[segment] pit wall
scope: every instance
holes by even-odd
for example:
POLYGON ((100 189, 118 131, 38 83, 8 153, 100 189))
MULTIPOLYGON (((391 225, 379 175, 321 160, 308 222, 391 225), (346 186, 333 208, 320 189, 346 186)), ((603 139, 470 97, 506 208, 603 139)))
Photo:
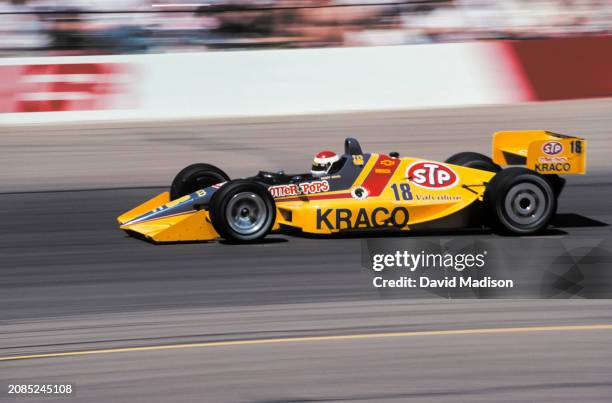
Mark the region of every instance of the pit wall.
POLYGON ((0 59, 0 124, 105 120, 208 118, 248 116, 267 116, 358 111, 499 105, 528 102, 612 96, 612 36, 539 40, 505 41, 401 46, 217 52, 169 54, 19 58, 0 59))

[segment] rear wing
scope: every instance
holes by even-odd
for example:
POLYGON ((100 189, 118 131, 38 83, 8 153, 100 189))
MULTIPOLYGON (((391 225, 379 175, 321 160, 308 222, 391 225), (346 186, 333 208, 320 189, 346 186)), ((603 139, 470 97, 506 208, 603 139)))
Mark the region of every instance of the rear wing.
POLYGON ((584 174, 586 170, 586 141, 582 138, 563 135, 541 130, 529 130, 527 131, 507 131, 495 132, 493 140, 493 161, 500 165, 525 165, 529 168, 541 174, 584 174))

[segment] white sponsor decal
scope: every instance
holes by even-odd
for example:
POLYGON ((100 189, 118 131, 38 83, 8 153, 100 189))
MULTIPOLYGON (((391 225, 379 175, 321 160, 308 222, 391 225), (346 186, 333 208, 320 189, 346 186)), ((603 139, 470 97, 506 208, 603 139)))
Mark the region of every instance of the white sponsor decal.
POLYGON ((329 181, 324 180, 320 181, 306 182, 302 183, 272 186, 267 189, 274 198, 291 196, 312 194, 317 193, 325 192, 330 190, 329 181))

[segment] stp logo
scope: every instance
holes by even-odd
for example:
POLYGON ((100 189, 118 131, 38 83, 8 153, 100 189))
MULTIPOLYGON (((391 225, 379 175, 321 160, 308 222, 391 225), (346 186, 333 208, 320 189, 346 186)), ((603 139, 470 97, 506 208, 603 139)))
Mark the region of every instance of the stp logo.
POLYGON ((562 152, 563 150, 563 146, 560 142, 554 141, 550 141, 545 143, 544 143, 541 148, 542 152, 548 155, 556 155, 562 152))
POLYGON ((411 181, 411 183, 423 188, 440 190, 438 189, 445 189, 454 186, 458 181, 458 176, 452 169, 445 165, 439 163, 426 161, 420 161, 412 164, 407 168, 406 175, 411 181))

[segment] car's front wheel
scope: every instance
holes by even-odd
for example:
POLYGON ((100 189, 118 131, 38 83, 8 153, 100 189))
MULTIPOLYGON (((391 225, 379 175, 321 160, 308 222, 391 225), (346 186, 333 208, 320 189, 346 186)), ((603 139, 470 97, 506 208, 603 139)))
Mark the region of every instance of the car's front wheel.
POLYGON ((226 184, 213 194, 209 208, 210 219, 216 231, 226 240, 232 242, 253 242, 263 239, 270 231, 274 225, 276 214, 276 208, 273 198, 265 187, 257 183, 246 180, 236 180, 226 184))
POLYGON ((179 172, 175 177, 170 188, 170 199, 174 200, 186 195, 213 185, 219 183, 229 181, 229 177, 224 171, 213 165, 202 163, 197 163, 188 166, 179 172))
POLYGON ((549 181, 542 176, 526 168, 518 167, 512 167, 497 173, 487 185, 484 196, 484 200, 486 207, 490 213, 493 228, 498 232, 525 235, 535 233, 544 229, 548 226, 556 211, 557 203, 556 197, 549 181))

